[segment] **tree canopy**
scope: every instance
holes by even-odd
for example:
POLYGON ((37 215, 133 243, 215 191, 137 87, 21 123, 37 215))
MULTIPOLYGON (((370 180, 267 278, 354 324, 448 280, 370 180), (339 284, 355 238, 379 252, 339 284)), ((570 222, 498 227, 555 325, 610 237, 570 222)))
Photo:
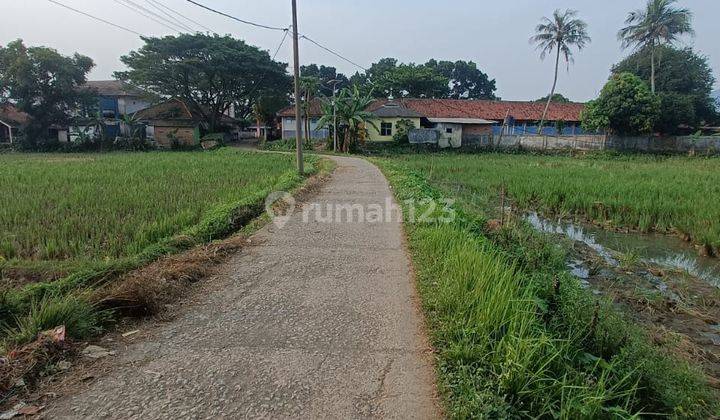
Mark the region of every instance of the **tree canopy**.
POLYGON ((247 117, 253 114, 254 105, 259 99, 267 96, 288 98, 292 82, 286 71, 286 64, 273 61, 268 52, 247 44, 243 41, 226 36, 199 34, 183 34, 176 36, 166 36, 162 38, 143 38, 145 46, 120 58, 130 70, 116 73, 117 77, 149 91, 163 96, 180 98, 202 115, 211 132, 219 128, 222 115, 234 104, 241 117, 247 117))
POLYGON ((387 97, 391 95, 398 97, 440 98, 496 99, 494 92, 496 91, 495 80, 490 80, 487 75, 478 69, 477 64, 471 61, 438 61, 433 59, 424 64, 400 63, 394 58, 383 58, 369 68, 366 73, 357 73, 351 77, 350 81, 359 86, 365 92, 372 92, 373 96, 377 98, 387 97))
POLYGON ((76 53, 71 57, 61 55, 54 49, 43 47, 26 47, 22 40, 15 40, 4 47, 0 47, 0 102, 8 101, 14 103, 18 109, 28 114, 32 118, 25 132, 30 147, 35 147, 40 143, 53 140, 48 138, 48 130, 51 125, 67 123, 73 113, 83 109, 88 113, 95 103, 92 93, 78 88, 86 83, 86 74, 94 67, 93 61, 88 57, 76 53))
MULTIPOLYGON (((570 99, 559 93, 555 93, 552 97, 551 102, 556 103, 570 103, 571 101, 570 99)), ((536 100, 535 102, 543 102, 543 103, 548 101, 549 96, 545 96, 536 100)))
POLYGON ((338 73, 336 67, 314 64, 300 67, 300 73, 302 77, 311 77, 319 80, 318 90, 315 94, 328 97, 332 96, 333 92, 333 83, 330 81, 337 80, 336 88, 339 90, 350 86, 350 82, 348 77, 341 73, 338 73))
MULTIPOLYGON (((691 48, 678 49, 668 46, 656 47, 656 90, 662 101, 662 118, 659 129, 666 133, 675 133, 680 125, 696 128, 703 123, 710 123, 717 119, 717 113, 712 95, 715 79, 707 58, 694 53, 691 48)), ((632 73, 644 80, 649 80, 652 72, 650 58, 652 53, 647 47, 637 51, 616 65, 612 69, 613 74, 618 74, 626 72, 632 73)))
POLYGON ((592 131, 607 131, 613 134, 626 135, 648 134, 652 132, 658 120, 660 112, 660 99, 652 93, 647 84, 636 75, 629 73, 622 73, 613 76, 603 88, 599 98, 588 103, 582 115, 582 124, 585 129, 592 131))
POLYGON ((496 87, 496 83, 494 79, 490 80, 487 74, 478 69, 477 64, 471 61, 465 61, 459 60, 454 62, 450 61, 438 61, 431 59, 424 66, 433 68, 440 74, 450 80, 450 89, 447 97, 453 99, 498 99, 495 95, 496 87))
POLYGON ((647 0, 645 8, 630 12, 625 22, 626 26, 618 32, 618 38, 622 43, 622 49, 632 47, 649 50, 648 57, 651 69, 649 77, 652 92, 656 93, 656 58, 657 48, 664 45, 671 45, 677 41, 680 36, 686 34, 693 35, 692 22, 692 14, 688 9, 673 7, 678 0, 647 0))

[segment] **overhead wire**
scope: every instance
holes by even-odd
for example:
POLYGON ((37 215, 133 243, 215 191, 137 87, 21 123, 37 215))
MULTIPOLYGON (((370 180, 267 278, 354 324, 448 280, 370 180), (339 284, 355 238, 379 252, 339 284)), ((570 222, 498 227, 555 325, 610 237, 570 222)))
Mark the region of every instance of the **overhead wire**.
POLYGON ((197 2, 193 0, 185 0, 197 6, 212 12, 242 23, 256 27, 262 28, 270 30, 285 31, 287 28, 278 27, 262 24, 239 18, 217 10, 197 2))
POLYGON ((142 37, 147 36, 139 32, 123 26, 98 17, 72 7, 55 0, 47 0, 50 2, 59 6, 90 18, 94 20, 98 21, 122 30, 142 37))
POLYGON ((146 0, 148 1, 157 5, 158 5, 172 13, 181 18, 206 30, 207 31, 213 33, 217 32, 199 22, 193 19, 186 16, 170 7, 158 0, 146 0))
POLYGON ((178 19, 169 13, 167 11, 150 0, 145 0, 145 3, 152 7, 167 17, 168 19, 189 32, 194 33, 192 32, 197 32, 196 30, 178 19))
MULTIPOLYGON (((155 17, 148 13, 147 9, 130 0, 113 0, 117 3, 127 8, 132 11, 149 19, 168 29, 181 33, 185 31, 184 29, 180 28, 175 25, 171 24, 167 19, 155 17)), ((160 15, 154 14, 156 16, 160 15)))

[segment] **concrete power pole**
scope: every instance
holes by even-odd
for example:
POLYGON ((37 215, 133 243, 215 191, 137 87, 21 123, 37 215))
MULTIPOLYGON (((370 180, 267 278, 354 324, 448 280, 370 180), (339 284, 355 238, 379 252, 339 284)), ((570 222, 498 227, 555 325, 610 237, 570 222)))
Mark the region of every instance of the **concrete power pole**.
POLYGON ((302 144, 302 126, 301 117, 300 94, 300 75, 299 62, 298 39, 297 9, 296 0, 292 0, 293 39, 294 71, 294 87, 295 105, 296 127, 296 143, 297 165, 298 171, 302 176, 304 173, 304 168, 302 144))

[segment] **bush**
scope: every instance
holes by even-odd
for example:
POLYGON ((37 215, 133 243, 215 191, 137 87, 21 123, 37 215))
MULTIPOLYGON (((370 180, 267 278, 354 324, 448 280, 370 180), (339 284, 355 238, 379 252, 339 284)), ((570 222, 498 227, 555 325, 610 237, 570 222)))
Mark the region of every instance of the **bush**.
POLYGON ((395 133, 393 136, 393 140, 398 143, 405 144, 409 143, 409 134, 410 130, 416 128, 414 124, 411 120, 406 119, 402 119, 397 121, 395 127, 395 133))
POLYGON ((99 312, 83 297, 76 295, 68 295, 63 297, 49 296, 32 303, 29 313, 16 321, 16 327, 11 329, 7 328, 3 331, 6 337, 4 345, 22 344, 34 340, 39 332, 59 326, 64 325, 69 336, 80 339, 85 338, 99 331, 101 322, 106 314, 99 312))
POLYGON ((581 117, 583 129, 590 131, 608 131, 613 134, 626 135, 651 134, 660 117, 661 109, 660 99, 652 93, 646 83, 636 76, 630 73, 624 73, 613 76, 603 89, 599 98, 588 103, 581 117))

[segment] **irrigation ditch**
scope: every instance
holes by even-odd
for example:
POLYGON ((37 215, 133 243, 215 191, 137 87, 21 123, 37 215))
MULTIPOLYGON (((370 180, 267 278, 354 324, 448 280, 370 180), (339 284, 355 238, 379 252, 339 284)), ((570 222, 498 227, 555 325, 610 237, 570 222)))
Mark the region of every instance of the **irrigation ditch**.
POLYGON ((654 233, 623 232, 607 230, 582 221, 545 217, 535 212, 527 212, 520 216, 536 230, 550 235, 569 250, 567 265, 569 271, 580 280, 582 284, 600 298, 608 298, 620 309, 648 329, 656 344, 671 344, 676 350, 675 355, 699 365, 709 377, 709 384, 720 390, 720 259, 700 255, 694 247, 676 236, 654 233))

